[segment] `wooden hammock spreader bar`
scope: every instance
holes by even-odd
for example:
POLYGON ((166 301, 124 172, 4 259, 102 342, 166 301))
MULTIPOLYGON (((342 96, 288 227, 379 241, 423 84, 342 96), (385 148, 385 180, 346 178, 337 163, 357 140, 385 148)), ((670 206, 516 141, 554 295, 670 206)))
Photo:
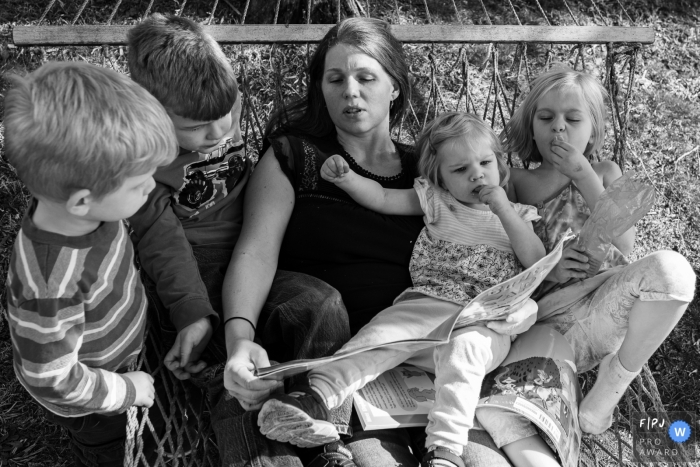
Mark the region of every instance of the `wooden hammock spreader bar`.
MULTIPOLYGON (((570 26, 536 26, 490 25, 467 26, 455 25, 392 25, 391 30, 400 41, 407 43, 561 43, 580 44, 625 43, 650 44, 654 42, 655 34, 653 28, 635 27, 570 26)), ((98 25, 42 26, 16 26, 13 30, 13 41, 16 46, 84 45, 125 45, 129 25, 98 25)), ((203 27, 221 44, 291 43, 308 43, 319 42, 332 25, 328 24, 306 24, 300 25, 215 25, 203 27)))

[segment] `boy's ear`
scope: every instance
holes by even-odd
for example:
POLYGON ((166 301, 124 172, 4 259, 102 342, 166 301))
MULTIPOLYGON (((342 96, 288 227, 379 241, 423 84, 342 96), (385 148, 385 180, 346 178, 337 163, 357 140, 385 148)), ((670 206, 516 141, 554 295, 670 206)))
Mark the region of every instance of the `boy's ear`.
POLYGON ((66 202, 66 209, 73 215, 82 217, 88 214, 90 209, 90 205, 93 200, 93 198, 90 190, 86 189, 82 189, 73 193, 66 202))

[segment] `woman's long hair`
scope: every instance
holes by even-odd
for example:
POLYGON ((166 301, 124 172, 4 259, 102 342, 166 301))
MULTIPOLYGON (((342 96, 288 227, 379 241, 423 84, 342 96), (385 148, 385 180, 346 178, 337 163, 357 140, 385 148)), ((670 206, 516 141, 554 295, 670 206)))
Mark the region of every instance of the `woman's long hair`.
POLYGON ((306 96, 298 99, 275 111, 271 116, 265 131, 264 149, 266 149, 268 137, 275 136, 286 133, 301 133, 318 138, 322 138, 335 134, 336 130, 326 106, 322 91, 322 83, 326 55, 331 48, 339 44, 351 46, 379 62, 387 73, 397 82, 400 92, 390 109, 390 129, 400 122, 410 99, 410 81, 402 44, 391 33, 389 24, 381 20, 369 18, 348 18, 335 25, 323 38, 312 57, 309 67, 309 84, 306 96))

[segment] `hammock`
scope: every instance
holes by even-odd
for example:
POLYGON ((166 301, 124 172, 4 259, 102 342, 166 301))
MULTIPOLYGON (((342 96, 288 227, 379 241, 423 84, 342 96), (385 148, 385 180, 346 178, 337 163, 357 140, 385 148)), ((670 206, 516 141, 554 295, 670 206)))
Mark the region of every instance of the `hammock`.
MULTIPOLYGON (((406 117, 394 135, 397 139, 411 143, 425 123, 444 110, 461 110, 476 113, 500 130, 529 88, 529 81, 556 62, 563 62, 575 69, 585 69, 599 77, 610 94, 611 117, 604 151, 624 168, 629 105, 640 48, 654 41, 654 30, 647 28, 609 26, 600 11, 608 6, 589 0, 592 19, 575 14, 567 0, 559 0, 568 16, 552 11, 548 14, 539 0, 506 0, 500 4, 470 3, 449 0, 441 2, 386 0, 279 0, 275 2, 247 1, 241 11, 229 0, 180 1, 177 10, 154 9, 155 0, 150 0, 138 17, 143 18, 154 11, 186 15, 206 24, 207 31, 224 46, 224 50, 235 62, 244 99, 241 124, 249 149, 254 155, 260 149, 264 123, 273 108, 288 99, 302 94, 306 84, 305 70, 313 43, 319 41, 335 21, 349 15, 380 17, 392 23, 392 31, 405 45, 416 93, 406 117), (268 24, 245 24, 249 14, 268 15, 268 24), (304 24, 284 24, 295 14, 304 24), (582 20, 595 20, 603 26, 581 25, 582 20), (322 17, 325 24, 312 24, 312 17, 322 17)), ((154 435, 158 443, 158 457, 150 466, 219 466, 217 447, 209 421, 210 408, 197 387, 177 380, 161 363, 167 350, 152 328, 138 367, 165 381, 166 397, 157 397, 152 409, 130 409, 125 466, 150 465, 142 454, 144 431, 153 430, 148 411, 160 410, 166 423, 165 435, 154 435), (159 364, 153 369, 144 356, 154 354, 159 364), (176 455, 166 460, 166 450, 176 455)), ((128 24, 111 24, 116 19, 123 22, 136 15, 130 10, 124 18, 117 17, 123 0, 111 0, 111 8, 88 7, 90 0, 71 3, 51 0, 37 20, 13 29, 13 42, 16 47, 68 45, 117 70, 125 70, 124 48, 128 24)), ((664 411, 653 376, 646 365, 619 405, 612 429, 599 436, 583 436, 580 464, 587 466, 629 465, 632 457, 628 415, 635 411, 664 411)), ((631 25, 635 24, 619 0, 615 0, 620 17, 631 25)), ((686 461, 687 455, 680 451, 678 461, 686 461)), ((508 156, 510 165, 518 164, 508 156)))

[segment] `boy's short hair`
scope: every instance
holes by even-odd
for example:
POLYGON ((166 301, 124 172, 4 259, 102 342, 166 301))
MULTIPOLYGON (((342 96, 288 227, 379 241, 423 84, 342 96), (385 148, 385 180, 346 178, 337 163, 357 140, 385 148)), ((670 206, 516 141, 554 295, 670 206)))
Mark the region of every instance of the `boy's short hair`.
POLYGON ((238 89, 234 72, 226 57, 218 44, 199 24, 189 19, 172 15, 167 16, 156 13, 128 31, 128 63, 132 78, 148 90, 170 111, 179 116, 199 121, 219 120, 230 112, 237 99, 238 89))
POLYGON ((168 164, 176 157, 178 149, 174 127, 163 107, 144 89, 124 75, 112 70, 82 62, 54 62, 45 64, 24 78, 16 76, 10 78, 14 85, 7 94, 5 101, 5 133, 7 158, 16 169, 19 176, 34 196, 55 201, 65 201, 79 189, 89 189, 97 199, 118 189, 127 177, 141 175, 158 166, 168 164))
POLYGON ((598 79, 586 73, 574 70, 562 65, 540 75, 532 82, 530 92, 506 125, 502 137, 508 152, 516 152, 521 160, 538 163, 542 162, 542 157, 534 141, 533 123, 538 101, 551 90, 573 89, 579 92, 589 112, 593 125, 593 142, 588 145, 583 154, 588 157, 603 147, 605 134, 606 104, 608 93, 598 79))
POLYGON ((469 113, 459 112, 445 112, 427 124, 420 136, 417 145, 417 152, 419 157, 418 166, 419 174, 434 186, 443 187, 439 171, 439 161, 437 157, 437 152, 440 146, 450 140, 465 138, 473 148, 482 143, 488 144, 496 156, 500 180, 500 186, 505 187, 510 177, 510 171, 503 158, 504 151, 500 140, 491 127, 478 117, 469 113))

